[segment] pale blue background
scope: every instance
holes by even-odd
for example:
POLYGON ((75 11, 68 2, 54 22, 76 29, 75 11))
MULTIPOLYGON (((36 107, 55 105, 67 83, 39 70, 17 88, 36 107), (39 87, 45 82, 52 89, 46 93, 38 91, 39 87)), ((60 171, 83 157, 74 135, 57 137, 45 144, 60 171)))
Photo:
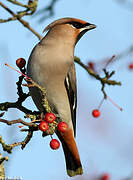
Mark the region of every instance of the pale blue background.
MULTIPOLYGON (((103 96, 100 90, 101 86, 99 82, 90 77, 82 68, 77 65, 78 100, 77 119, 77 137, 76 139, 80 154, 84 170, 84 175, 82 176, 71 178, 74 180, 84 180, 93 179, 105 172, 109 173, 111 176, 111 180, 121 180, 129 176, 133 173, 133 120, 132 116, 133 102, 133 88, 132 84, 133 76, 133 72, 128 71, 128 63, 133 61, 132 54, 117 61, 107 69, 116 71, 114 79, 122 82, 122 86, 107 86, 106 91, 113 100, 124 109, 122 113, 108 101, 105 101, 101 109, 101 117, 95 120, 91 115, 91 111, 98 106, 103 96)), ((31 21, 31 26, 35 28, 41 34, 45 26, 55 19, 63 17, 74 17, 82 19, 97 25, 96 29, 89 32, 80 40, 75 50, 75 55, 79 56, 85 64, 90 60, 101 63, 99 62, 107 57, 110 57, 114 54, 118 54, 125 50, 133 44, 133 12, 121 6, 114 0, 72 0, 59 0, 55 7, 55 13, 54 17, 48 19, 40 24, 38 24, 38 18, 33 19, 29 17, 23 18, 26 20, 31 21)), ((31 141, 23 151, 18 147, 14 148, 13 153, 9 157, 9 163, 5 162, 7 176, 13 177, 20 176, 25 180, 35 179, 44 180, 58 179, 65 180, 71 179, 67 176, 65 169, 64 155, 61 147, 58 151, 54 151, 49 148, 50 137, 43 139, 41 136, 41 132, 35 132, 31 141)), ((11 22, 4 24, 0 24, 0 75, 1 89, 0 103, 6 100, 13 101, 17 98, 16 91, 16 87, 15 83, 19 74, 4 66, 4 63, 7 62, 15 67, 15 62, 17 58, 22 57, 28 59, 31 51, 34 46, 39 40, 18 22, 11 22)), ((7 143, 13 143, 16 141, 21 141, 25 138, 25 133, 21 133, 16 125, 9 127, 6 125, 0 125, 0 132, 7 143)), ((23 118, 24 114, 16 110, 10 110, 4 118, 12 119, 23 118)), ((44 6, 50 1, 47 1, 40 0, 38 9, 44 6)), ((8 14, 0 7, 0 18, 5 16, 8 14)), ((27 101, 26 106, 27 106, 33 109, 36 107, 31 106, 31 101, 27 101)))

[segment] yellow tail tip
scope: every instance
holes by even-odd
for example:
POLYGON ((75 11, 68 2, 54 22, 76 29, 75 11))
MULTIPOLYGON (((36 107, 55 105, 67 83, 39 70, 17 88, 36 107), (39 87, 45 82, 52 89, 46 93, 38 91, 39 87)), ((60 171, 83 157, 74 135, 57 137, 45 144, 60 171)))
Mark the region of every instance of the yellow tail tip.
POLYGON ((74 171, 75 170, 67 170, 67 173, 70 177, 78 175, 82 175, 83 174, 83 170, 82 167, 79 167, 79 168, 74 171))

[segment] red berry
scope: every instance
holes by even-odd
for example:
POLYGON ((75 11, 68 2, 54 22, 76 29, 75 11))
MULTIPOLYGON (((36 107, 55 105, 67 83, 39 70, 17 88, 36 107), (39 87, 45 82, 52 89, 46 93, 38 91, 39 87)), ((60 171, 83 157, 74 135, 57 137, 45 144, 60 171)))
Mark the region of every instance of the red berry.
POLYGON ((108 174, 103 174, 100 179, 101 180, 109 180, 110 179, 110 175, 108 174))
POLYGON ((25 66, 26 62, 25 59, 21 58, 20 58, 16 60, 16 65, 21 69, 25 66))
POLYGON ((42 121, 39 125, 39 129, 42 131, 47 131, 49 128, 48 123, 44 121, 42 121))
POLYGON ((63 132, 65 132, 68 128, 68 124, 65 122, 59 122, 57 127, 58 131, 63 132))
POLYGON ((49 123, 52 123, 56 118, 55 114, 51 113, 46 113, 45 116, 44 120, 49 123))
POLYGON ((133 63, 130 63, 128 67, 129 67, 130 70, 133 70, 133 63))
POLYGON ((59 148, 60 147, 60 143, 57 139, 53 139, 50 141, 50 145, 51 149, 55 150, 59 148))
POLYGON ((96 118, 100 116, 100 111, 98 109, 94 109, 92 112, 93 117, 95 117, 96 118))
POLYGON ((20 125, 18 127, 20 128, 24 127, 20 125))
POLYGON ((94 63, 90 61, 89 63, 88 61, 88 65, 90 69, 94 70, 94 63))

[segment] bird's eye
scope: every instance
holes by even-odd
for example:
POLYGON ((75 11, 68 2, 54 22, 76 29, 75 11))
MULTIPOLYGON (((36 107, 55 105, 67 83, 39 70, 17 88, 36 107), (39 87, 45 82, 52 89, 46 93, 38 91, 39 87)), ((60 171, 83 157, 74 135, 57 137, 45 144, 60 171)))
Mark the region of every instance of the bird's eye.
POLYGON ((84 25, 79 22, 71 21, 73 22, 69 22, 69 24, 78 29, 82 28, 83 26, 84 25))

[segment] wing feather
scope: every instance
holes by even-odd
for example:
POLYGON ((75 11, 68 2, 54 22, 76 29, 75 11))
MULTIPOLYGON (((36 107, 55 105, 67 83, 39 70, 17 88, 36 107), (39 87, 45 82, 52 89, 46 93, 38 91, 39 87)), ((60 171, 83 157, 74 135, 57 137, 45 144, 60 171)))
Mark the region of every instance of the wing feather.
POLYGON ((73 125, 74 131, 74 135, 76 135, 76 116, 77 100, 77 93, 76 80, 76 76, 75 65, 74 62, 68 73, 65 79, 65 86, 67 91, 68 97, 70 104, 71 114, 73 125))

